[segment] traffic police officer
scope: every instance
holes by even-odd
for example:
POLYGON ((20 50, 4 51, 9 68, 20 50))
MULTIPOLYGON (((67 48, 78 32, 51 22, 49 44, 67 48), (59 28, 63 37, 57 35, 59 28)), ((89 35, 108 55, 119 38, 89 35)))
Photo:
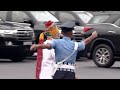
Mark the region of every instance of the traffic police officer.
MULTIPOLYGON (((61 39, 53 39, 50 43, 44 44, 40 44, 36 46, 33 45, 30 49, 32 50, 33 49, 41 48, 45 49, 46 48, 50 49, 54 48, 55 50, 55 57, 56 63, 60 62, 71 54, 74 50, 75 43, 70 39, 74 36, 73 35, 72 30, 74 29, 75 23, 76 22, 70 21, 67 22, 62 24, 60 27, 62 30, 63 38, 61 39)), ((53 79, 75 79, 75 64, 77 53, 77 52, 85 49, 85 45, 86 45, 92 41, 92 40, 96 38, 98 34, 96 33, 98 32, 94 31, 91 36, 82 41, 78 42, 78 47, 74 54, 67 60, 63 62, 60 68, 57 68, 57 70, 53 77, 53 79)))

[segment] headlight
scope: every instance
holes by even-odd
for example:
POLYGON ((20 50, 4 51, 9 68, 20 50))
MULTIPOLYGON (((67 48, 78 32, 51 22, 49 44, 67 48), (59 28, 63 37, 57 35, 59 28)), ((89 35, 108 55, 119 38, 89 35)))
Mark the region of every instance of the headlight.
POLYGON ((10 34, 12 32, 8 31, 4 31, 4 34, 10 34))
POLYGON ((74 33, 75 33, 74 29, 73 32, 74 33))
POLYGON ((0 34, 3 38, 5 34, 4 33, 0 33, 0 34))
POLYGON ((11 30, 6 30, 5 29, 4 34, 13 34, 13 31, 11 30))
POLYGON ((11 30, 1 30, 0 33, 0 35, 4 37, 5 35, 9 34, 13 35, 11 34, 15 33, 11 30))

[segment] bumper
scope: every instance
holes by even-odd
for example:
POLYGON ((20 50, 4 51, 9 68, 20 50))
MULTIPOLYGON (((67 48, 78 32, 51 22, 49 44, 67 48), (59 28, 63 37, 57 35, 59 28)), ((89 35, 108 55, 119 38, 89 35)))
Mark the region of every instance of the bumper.
POLYGON ((32 51, 30 51, 30 45, 23 46, 17 45, 12 45, 10 46, 4 46, 0 47, 0 57, 5 58, 9 57, 14 56, 17 54, 24 55, 27 57, 31 56, 35 53, 32 51))

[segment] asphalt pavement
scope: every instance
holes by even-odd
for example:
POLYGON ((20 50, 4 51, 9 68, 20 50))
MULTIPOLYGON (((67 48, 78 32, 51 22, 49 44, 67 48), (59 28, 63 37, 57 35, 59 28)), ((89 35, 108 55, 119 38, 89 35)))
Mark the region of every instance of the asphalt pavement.
MULTIPOLYGON (((0 79, 34 79, 35 77, 35 69, 36 61, 36 57, 30 57, 26 59, 22 62, 13 62, 8 59, 0 59, 0 79)), ((110 68, 100 68, 96 66, 92 60, 89 60, 85 58, 84 59, 78 60, 76 63, 76 76, 80 79, 120 79, 120 61, 116 61, 114 65, 110 68)))

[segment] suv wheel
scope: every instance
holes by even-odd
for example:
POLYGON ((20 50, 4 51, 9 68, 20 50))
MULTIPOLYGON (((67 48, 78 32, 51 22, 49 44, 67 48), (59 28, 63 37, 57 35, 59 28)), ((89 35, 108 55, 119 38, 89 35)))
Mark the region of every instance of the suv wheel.
POLYGON ((14 52, 10 57, 10 59, 14 62, 21 62, 26 58, 26 54, 25 54, 24 50, 20 49, 22 50, 17 50, 15 54, 14 52))
POLYGON ((115 60, 113 58, 113 52, 110 46, 103 44, 96 46, 94 50, 92 55, 94 63, 99 67, 109 68, 110 67, 114 64, 115 60))
POLYGON ((4 39, 0 37, 0 46, 5 46, 5 43, 4 39))

